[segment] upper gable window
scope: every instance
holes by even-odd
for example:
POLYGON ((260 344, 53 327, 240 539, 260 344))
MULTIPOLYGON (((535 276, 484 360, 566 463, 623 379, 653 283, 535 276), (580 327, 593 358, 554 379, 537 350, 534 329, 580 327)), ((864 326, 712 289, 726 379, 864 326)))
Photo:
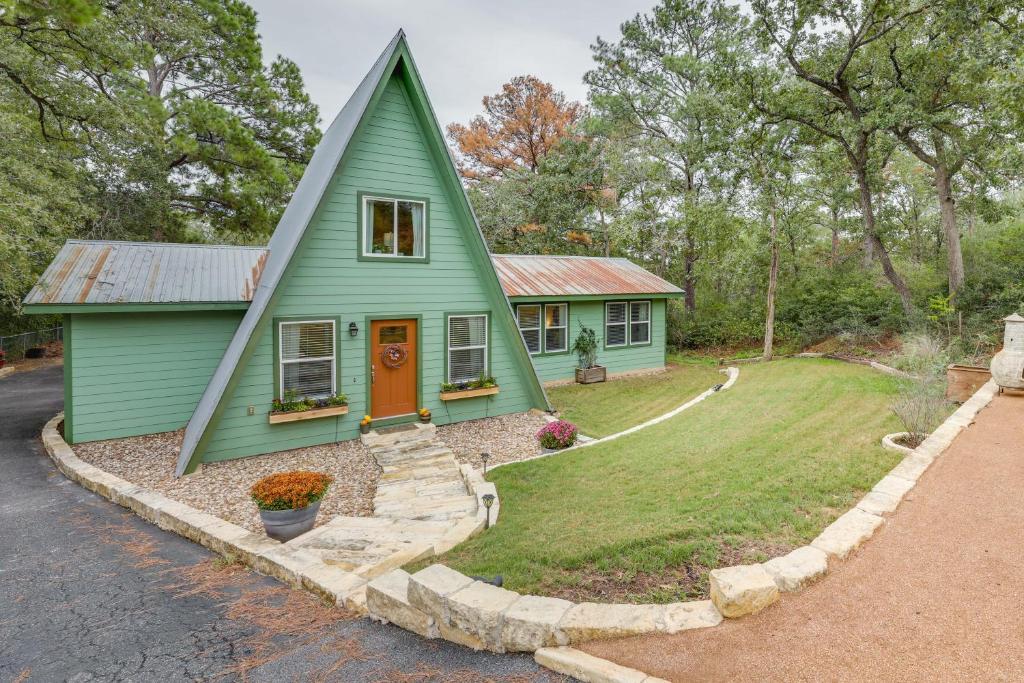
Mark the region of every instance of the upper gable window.
POLYGON ((427 201, 369 196, 363 196, 362 201, 363 230, 362 239, 362 256, 368 258, 425 259, 427 234, 427 201))

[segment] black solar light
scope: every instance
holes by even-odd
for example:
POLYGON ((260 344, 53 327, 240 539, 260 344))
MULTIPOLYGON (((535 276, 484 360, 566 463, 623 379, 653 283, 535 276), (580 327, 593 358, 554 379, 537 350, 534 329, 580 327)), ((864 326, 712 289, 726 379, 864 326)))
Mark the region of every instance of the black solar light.
POLYGON ((486 510, 486 514, 485 529, 489 528, 490 524, 490 509, 492 506, 496 497, 492 494, 484 494, 482 497, 482 501, 486 510))
POLYGON ((482 452, 480 455, 481 460, 483 464, 483 472, 485 476, 487 472, 487 463, 489 459, 490 454, 486 452, 482 452))

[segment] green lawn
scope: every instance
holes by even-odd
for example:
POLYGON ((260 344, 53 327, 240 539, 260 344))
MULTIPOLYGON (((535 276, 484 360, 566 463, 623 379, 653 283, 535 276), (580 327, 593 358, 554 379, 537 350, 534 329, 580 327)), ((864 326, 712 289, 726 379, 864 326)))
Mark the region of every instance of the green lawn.
MULTIPOLYGON (((881 449, 879 438, 900 428, 889 409, 900 380, 864 367, 835 361, 794 359, 743 367, 734 387, 663 423, 609 443, 497 469, 487 476, 498 485, 502 516, 497 526, 437 560, 470 575, 504 575, 506 587, 517 591, 599 601, 670 601, 706 595, 707 570, 744 561, 761 561, 809 541, 878 481, 902 456, 881 449)), ((693 389, 703 389, 708 382, 694 382, 693 389)), ((601 397, 614 412, 617 403, 601 397)), ((625 383, 608 383, 607 392, 625 383)), ((590 407, 574 409, 589 416, 590 407)), ((682 403, 674 397, 664 405, 682 403)))
POLYGON ((559 411, 561 417, 576 424, 584 435, 595 437, 605 436, 628 428, 674 409, 716 384, 723 383, 727 379, 712 362, 691 362, 681 363, 672 362, 665 372, 654 375, 611 381, 599 384, 583 385, 576 384, 549 389, 548 394, 552 403, 559 411))

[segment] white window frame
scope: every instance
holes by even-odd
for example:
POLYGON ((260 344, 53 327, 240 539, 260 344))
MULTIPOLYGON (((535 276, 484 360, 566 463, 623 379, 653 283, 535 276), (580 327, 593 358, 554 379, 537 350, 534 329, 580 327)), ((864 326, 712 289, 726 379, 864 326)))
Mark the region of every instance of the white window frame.
MULTIPOLYGON (((278 396, 284 401, 285 391, 284 387, 285 377, 284 368, 285 364, 289 364, 313 362, 319 362, 325 360, 331 360, 331 395, 337 395, 337 359, 338 347, 336 321, 332 319, 312 319, 308 320, 297 320, 279 321, 278 326, 278 353, 279 375, 278 396), (332 348, 333 354, 329 356, 285 360, 283 356, 284 347, 283 340, 283 326, 288 325, 319 324, 322 323, 329 323, 331 327, 332 348)), ((313 398, 327 398, 325 397, 309 397, 313 398)))
POLYGON ((446 383, 455 384, 472 380, 460 380, 458 383, 453 381, 451 375, 453 365, 451 358, 452 347, 451 346, 451 321, 455 318, 467 318, 482 317, 484 320, 484 345, 473 345, 456 347, 456 350, 465 350, 484 349, 484 369, 483 374, 490 377, 489 366, 489 352, 488 347, 490 339, 489 330, 489 315, 486 313, 472 313, 462 314, 454 313, 448 315, 446 319, 446 346, 447 362, 446 383))
POLYGON ((429 252, 428 241, 428 209, 427 202, 422 200, 380 196, 362 195, 362 220, 360 253, 365 258, 425 260, 429 252), (422 207, 423 215, 423 234, 422 239, 423 253, 419 255, 402 255, 397 253, 398 245, 397 233, 398 227, 398 202, 418 204, 422 207), (381 254, 370 251, 372 236, 372 226, 370 220, 369 201, 389 202, 393 203, 393 237, 392 254, 381 254))
POLYGON ((629 322, 630 310, 629 301, 610 301, 605 303, 604 331, 605 337, 605 348, 622 348, 630 345, 629 322), (608 308, 613 305, 625 305, 624 321, 621 323, 609 323, 608 308), (612 325, 617 326, 624 325, 623 343, 619 344, 613 344, 609 343, 608 327, 612 325))
POLYGON ((653 314, 653 306, 651 300, 637 300, 628 302, 627 314, 628 332, 629 345, 643 346, 652 344, 651 334, 652 330, 651 326, 653 314), (647 321, 632 322, 632 309, 635 304, 646 304, 648 312, 647 321), (634 342, 632 336, 632 329, 634 324, 646 324, 647 328, 647 340, 640 342, 634 342))
POLYGON ((569 307, 567 302, 565 303, 550 303, 544 304, 543 311, 542 325, 543 329, 542 336, 542 346, 545 353, 563 353, 568 351, 568 323, 569 307), (549 327, 547 324, 547 309, 550 307, 560 307, 564 308, 563 324, 558 326, 553 326, 549 327), (551 349, 547 345, 547 331, 550 329, 560 329, 565 331, 563 338, 563 347, 551 349))
POLYGON ((516 305, 516 317, 517 327, 530 355, 538 355, 542 353, 544 348, 543 330, 544 326, 544 305, 540 303, 524 303, 516 305), (533 307, 537 308, 537 327, 531 327, 523 328, 521 325, 519 312, 522 307, 533 307), (536 351, 530 350, 528 345, 525 340, 524 331, 531 331, 536 329, 538 336, 538 346, 536 351))

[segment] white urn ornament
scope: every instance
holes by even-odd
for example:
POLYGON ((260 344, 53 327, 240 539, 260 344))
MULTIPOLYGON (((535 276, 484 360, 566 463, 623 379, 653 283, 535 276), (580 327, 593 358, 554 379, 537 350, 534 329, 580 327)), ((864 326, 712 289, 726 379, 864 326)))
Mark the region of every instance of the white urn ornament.
POLYGON ((998 385, 1003 388, 1024 389, 1024 318, 1016 313, 1004 319, 1005 324, 1004 341, 1003 349, 993 357, 990 367, 992 376, 998 385))

